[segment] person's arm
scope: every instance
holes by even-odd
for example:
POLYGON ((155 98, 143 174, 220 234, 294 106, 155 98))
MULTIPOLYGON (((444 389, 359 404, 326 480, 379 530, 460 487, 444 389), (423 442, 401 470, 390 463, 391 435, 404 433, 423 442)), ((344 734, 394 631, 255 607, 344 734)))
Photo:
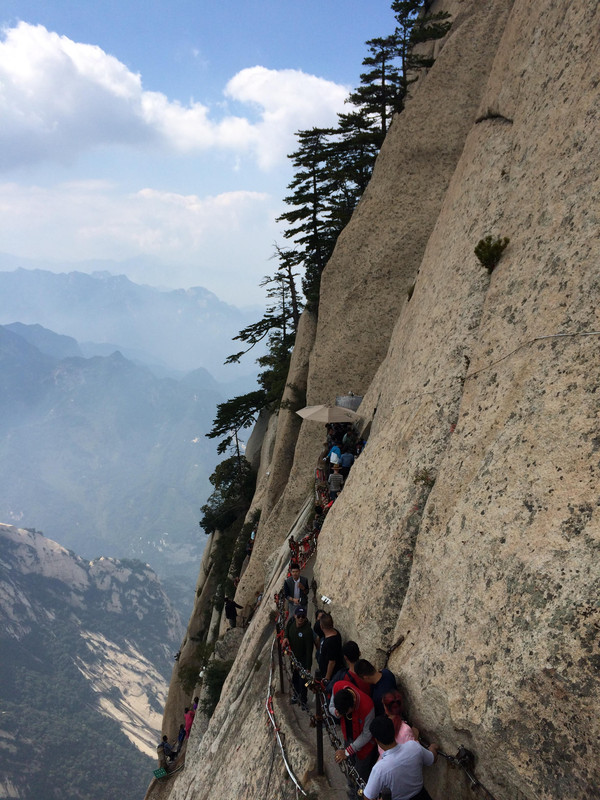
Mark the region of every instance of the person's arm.
POLYGON ((364 800, 375 800, 380 797, 380 794, 383 788, 382 782, 379 776, 379 772, 377 769, 373 769, 370 775, 364 790, 364 795, 363 793, 364 800))
POLYGON ((433 755, 433 763, 437 762, 438 756, 438 745, 436 744, 429 744, 431 745, 427 748, 433 755))
POLYGON ((363 795, 364 800, 375 800, 380 796, 381 792, 379 788, 379 783, 376 777, 371 775, 366 786, 365 787, 363 795))
POLYGON ((329 711, 332 716, 339 719, 339 715, 334 705, 334 696, 335 692, 333 687, 330 700, 329 707, 329 711))
POLYGON ((327 682, 330 680, 333 675, 335 668, 336 664, 336 660, 329 660, 328 663, 326 674, 323 679, 327 682))
POLYGON ((373 708, 368 714, 367 714, 362 732, 359 735, 351 744, 346 747, 346 752, 348 756, 356 754, 361 749, 372 739, 372 736, 369 729, 370 724, 376 716, 373 708))
POLYGON ((234 602, 235 607, 238 609, 242 609, 243 607, 242 605, 238 605, 238 604, 234 602))

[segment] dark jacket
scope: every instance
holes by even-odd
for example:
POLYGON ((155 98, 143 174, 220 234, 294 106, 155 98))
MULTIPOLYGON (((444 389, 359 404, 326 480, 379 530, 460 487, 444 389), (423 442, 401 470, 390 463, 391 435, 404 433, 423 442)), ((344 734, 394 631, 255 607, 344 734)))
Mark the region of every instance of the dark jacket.
POLYGON ((307 620, 301 628, 296 625, 296 618, 292 617, 288 622, 286 626, 286 637, 288 638, 292 652, 305 669, 310 671, 312 666, 313 644, 312 628, 307 620))
MULTIPOLYGON (((308 596, 309 588, 308 581, 302 574, 299 579, 300 583, 300 605, 305 607, 308 602, 308 596)), ((294 579, 290 576, 284 580, 284 595, 287 600, 294 598, 294 579)))
POLYGON ((237 609, 242 609, 242 606, 237 604, 234 600, 225 601, 225 615, 227 619, 237 619, 237 609))

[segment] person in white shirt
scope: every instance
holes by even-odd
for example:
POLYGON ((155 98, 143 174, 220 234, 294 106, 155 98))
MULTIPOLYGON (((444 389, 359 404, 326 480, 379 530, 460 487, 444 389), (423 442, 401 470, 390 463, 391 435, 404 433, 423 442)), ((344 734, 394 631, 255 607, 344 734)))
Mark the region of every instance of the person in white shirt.
POLYGON ((364 791, 364 800, 376 800, 384 788, 391 789, 392 800, 432 800, 423 785, 423 767, 432 765, 437 759, 437 745, 431 744, 427 750, 416 741, 408 741, 403 744, 396 744, 394 724, 389 717, 383 715, 375 718, 371 723, 369 729, 383 753, 382 758, 374 765, 364 791))

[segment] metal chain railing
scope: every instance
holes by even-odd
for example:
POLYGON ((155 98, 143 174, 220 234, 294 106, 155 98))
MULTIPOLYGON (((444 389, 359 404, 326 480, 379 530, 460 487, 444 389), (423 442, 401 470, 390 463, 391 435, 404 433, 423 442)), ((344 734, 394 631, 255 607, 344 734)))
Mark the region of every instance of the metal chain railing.
MULTIPOLYGON (((297 671, 306 688, 314 693, 321 712, 320 716, 310 714, 311 724, 316 727, 320 723, 324 726, 333 750, 345 749, 338 733, 337 723, 329 711, 325 683, 303 666, 289 648, 284 649, 282 644, 285 634, 285 627, 289 616, 283 591, 274 595, 277 612, 275 623, 276 632, 271 651, 271 667, 269 679, 269 694, 267 700, 267 712, 275 730, 286 768, 296 787, 296 793, 307 795, 297 781, 289 765, 274 717, 272 702, 272 679, 274 660, 274 647, 276 642, 279 652, 281 670, 285 669, 291 698, 309 713, 296 689, 286 660, 281 658, 282 651, 288 656, 292 670, 297 671)), ((448 761, 451 767, 463 769, 470 784, 471 789, 480 791, 486 800, 497 800, 473 773, 474 753, 460 745, 455 757, 438 750, 438 755, 448 761)), ((288 542, 291 553, 291 561, 297 562, 302 570, 316 551, 320 529, 313 528, 299 542, 290 537, 288 542)), ((352 763, 348 760, 343 760, 337 764, 349 782, 354 784, 357 796, 363 796, 365 784, 352 763)), ((391 654, 403 641, 402 636, 386 653, 386 664, 391 654)), ((281 688, 283 692, 283 674, 281 673, 281 688)), ((317 497, 319 500, 319 486, 316 484, 317 497)), ((428 747, 428 743, 421 739, 421 743, 428 747)))
MULTIPOLYGON (((331 715, 328 708, 328 702, 325 691, 325 684, 304 667, 288 647, 285 651, 293 670, 297 671, 306 688, 319 697, 322 712, 320 720, 316 719, 315 715, 311 715, 311 723, 315 725, 319 721, 324 724, 330 743, 335 750, 344 749, 344 745, 339 736, 335 720, 331 715)), ((285 606, 285 598, 281 592, 274 596, 277 608, 276 627, 276 639, 280 648, 285 634, 285 625, 289 615, 285 606)), ((343 774, 355 784, 358 796, 362 796, 365 784, 351 762, 344 760, 338 764, 343 774)), ((301 705, 302 701, 295 688, 287 664, 287 660, 283 660, 292 697, 301 705)))
POLYGON ((288 761, 285 745, 279 728, 276 721, 273 705, 273 693, 272 688, 274 664, 274 650, 277 639, 274 638, 271 649, 271 655, 269 677, 267 695, 265 706, 268 717, 272 725, 277 743, 286 769, 298 792, 305 796, 307 795, 298 781, 288 761))

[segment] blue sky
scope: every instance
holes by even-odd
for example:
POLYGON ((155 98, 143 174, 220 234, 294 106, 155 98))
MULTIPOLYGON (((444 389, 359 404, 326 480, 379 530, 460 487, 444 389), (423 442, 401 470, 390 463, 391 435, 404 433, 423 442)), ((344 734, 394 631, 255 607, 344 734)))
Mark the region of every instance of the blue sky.
POLYGON ((222 0, 218 2, 111 0, 50 1, 4 0, 0 12, 0 253, 37 261, 56 271, 90 270, 108 260, 109 270, 126 274, 134 281, 170 287, 205 286, 227 301, 241 306, 262 302, 261 277, 274 269, 270 260, 275 242, 284 243, 276 221, 291 174, 286 154, 295 149, 294 130, 335 123, 348 89, 358 85, 366 39, 389 34, 395 25, 388 0, 222 0))

